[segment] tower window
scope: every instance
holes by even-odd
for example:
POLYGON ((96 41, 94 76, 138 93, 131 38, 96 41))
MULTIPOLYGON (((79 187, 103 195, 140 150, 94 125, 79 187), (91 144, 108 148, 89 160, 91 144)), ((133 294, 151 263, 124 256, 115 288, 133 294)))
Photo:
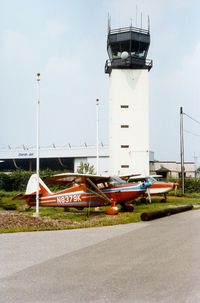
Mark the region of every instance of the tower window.
POLYGON ((121 168, 129 168, 129 165, 121 165, 121 168))
POLYGON ((129 148, 129 145, 121 145, 121 148, 129 148))
POLYGON ((129 108, 129 105, 121 105, 121 108, 129 108))
POLYGON ((121 125, 121 128, 129 128, 129 125, 121 125))

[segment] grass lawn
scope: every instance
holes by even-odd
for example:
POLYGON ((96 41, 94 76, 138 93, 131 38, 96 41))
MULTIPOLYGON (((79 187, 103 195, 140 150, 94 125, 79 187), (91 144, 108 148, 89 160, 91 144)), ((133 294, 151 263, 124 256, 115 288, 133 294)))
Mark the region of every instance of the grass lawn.
POLYGON ((38 218, 33 217, 35 210, 35 208, 28 209, 28 208, 23 200, 12 200, 12 194, 0 194, 0 233, 7 232, 33 231, 40 230, 52 230, 67 229, 91 227, 131 223, 134 222, 139 222, 141 213, 154 211, 169 207, 190 204, 196 205, 200 207, 200 196, 195 195, 191 196, 178 197, 172 195, 168 196, 167 202, 161 202, 161 197, 153 198, 151 204, 142 204, 139 199, 135 201, 135 210, 131 213, 121 212, 117 215, 111 216, 104 214, 105 208, 100 208, 97 212, 93 208, 80 211, 76 209, 72 208, 66 211, 61 207, 40 207, 40 217, 38 218))

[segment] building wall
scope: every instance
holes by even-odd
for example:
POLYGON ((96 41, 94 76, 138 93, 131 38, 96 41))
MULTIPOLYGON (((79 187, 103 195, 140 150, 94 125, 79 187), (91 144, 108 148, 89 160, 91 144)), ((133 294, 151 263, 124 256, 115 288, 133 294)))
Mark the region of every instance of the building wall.
MULTIPOLYGON (((67 169, 76 172, 80 162, 88 162, 96 168, 97 159, 96 158, 96 146, 87 146, 73 147, 69 147, 41 148, 40 153, 41 154, 40 163, 41 169, 46 169, 46 168, 58 170, 63 169, 67 169)), ((17 169, 35 170, 36 156, 36 150, 33 148, 26 148, 26 151, 22 146, 21 148, 5 149, 0 150, 0 171, 11 171, 17 169)), ((180 162, 172 161, 155 161, 153 153, 149 151, 150 158, 146 160, 150 163, 150 174, 159 174, 159 170, 163 171, 167 173, 167 178, 180 178, 181 168, 180 162)), ((115 173, 109 173, 109 165, 110 161, 109 156, 110 153, 107 145, 101 146, 99 150, 100 154, 99 163, 99 173, 104 175, 105 174, 117 174, 115 173)), ((185 162, 184 164, 186 177, 195 177, 197 168, 194 162, 185 162)), ((148 176, 149 173, 144 173, 138 167, 137 172, 148 176)), ((132 172, 136 172, 135 168, 132 172)))
POLYGON ((109 174, 126 174, 139 172, 146 175, 149 175, 149 91, 148 70, 122 69, 113 69, 110 75, 109 100, 109 136, 110 158, 110 163, 109 174))
MULTIPOLYGON (((166 176, 166 178, 173 178, 177 179, 180 178, 181 174, 181 166, 180 162, 170 161, 153 161, 155 162, 150 162, 150 174, 154 174, 159 173, 157 174, 162 174, 162 171, 165 172, 166 176)), ((184 165, 185 173, 185 177, 196 177, 196 166, 194 162, 185 162, 184 165)))

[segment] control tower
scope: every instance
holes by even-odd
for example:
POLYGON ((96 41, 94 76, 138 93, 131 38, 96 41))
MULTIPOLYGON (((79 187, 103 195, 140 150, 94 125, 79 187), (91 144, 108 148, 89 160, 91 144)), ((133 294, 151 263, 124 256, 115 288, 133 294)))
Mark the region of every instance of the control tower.
POLYGON ((109 58, 106 62, 105 67, 105 73, 109 74, 109 148, 110 166, 109 173, 119 175, 135 173, 149 174, 149 81, 148 76, 152 66, 152 60, 147 60, 147 55, 150 44, 150 37, 149 24, 147 30, 131 26, 117 29, 112 29, 108 25, 107 50, 109 58))

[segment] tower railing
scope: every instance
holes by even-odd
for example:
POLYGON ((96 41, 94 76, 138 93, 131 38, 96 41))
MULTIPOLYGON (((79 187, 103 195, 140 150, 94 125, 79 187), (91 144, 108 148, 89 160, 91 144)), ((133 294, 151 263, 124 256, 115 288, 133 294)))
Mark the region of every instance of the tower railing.
POLYGON ((149 34, 149 30, 144 29, 131 26, 128 26, 130 27, 126 27, 117 29, 109 29, 109 34, 114 34, 128 32, 135 32, 145 34, 149 34))
POLYGON ((150 59, 144 59, 132 57, 127 58, 129 59, 124 60, 120 59, 116 59, 110 60, 111 59, 106 60, 105 67, 105 73, 109 73, 110 75, 111 70, 114 69, 120 68, 123 69, 127 69, 131 68, 132 69, 134 67, 138 69, 148 69, 149 72, 153 65, 153 61, 150 59))

